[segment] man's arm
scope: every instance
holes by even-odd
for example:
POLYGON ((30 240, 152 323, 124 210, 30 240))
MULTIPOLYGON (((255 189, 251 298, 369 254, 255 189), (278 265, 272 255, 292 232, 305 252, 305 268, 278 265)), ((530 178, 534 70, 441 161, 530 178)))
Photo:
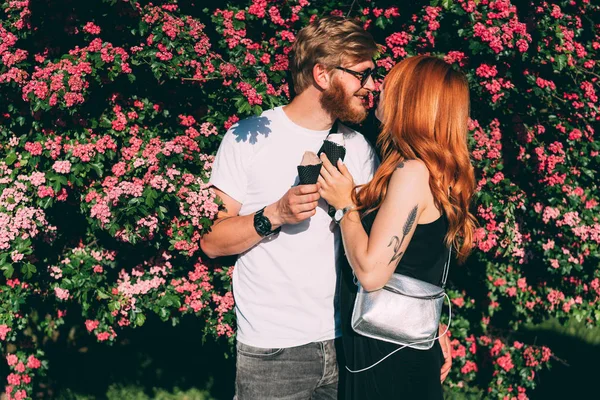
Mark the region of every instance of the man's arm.
POLYGON ((212 258, 229 255, 238 254, 257 244, 262 238, 255 230, 253 224, 253 214, 245 216, 238 216, 242 204, 218 189, 213 188, 217 196, 222 200, 224 208, 218 214, 217 218, 214 222, 210 232, 202 236, 200 245, 203 251, 208 257, 212 258))
MULTIPOLYGON (((220 211, 210 231, 202 236, 200 245, 203 251, 208 257, 213 258, 239 254, 253 247, 263 239, 256 231, 254 227, 254 214, 239 216, 242 204, 217 188, 212 188, 223 202, 224 210, 220 211)), ((301 185, 291 188, 281 199, 274 203, 266 206, 263 215, 269 219, 273 230, 285 224, 296 224, 314 215, 320 197, 318 193, 318 185, 301 185)))

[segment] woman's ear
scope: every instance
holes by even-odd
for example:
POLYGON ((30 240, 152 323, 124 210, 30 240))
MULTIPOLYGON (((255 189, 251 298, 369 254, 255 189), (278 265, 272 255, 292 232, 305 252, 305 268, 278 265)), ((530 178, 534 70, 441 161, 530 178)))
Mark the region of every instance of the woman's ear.
POLYGON ((323 65, 318 63, 313 66, 313 78, 315 83, 319 88, 323 90, 327 90, 330 86, 331 80, 330 71, 323 65))

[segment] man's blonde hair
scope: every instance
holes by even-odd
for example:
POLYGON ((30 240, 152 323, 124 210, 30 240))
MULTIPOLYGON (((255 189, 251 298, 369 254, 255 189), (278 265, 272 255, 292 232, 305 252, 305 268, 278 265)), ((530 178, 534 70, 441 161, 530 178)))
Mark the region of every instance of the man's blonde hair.
POLYGON ((378 47, 370 33, 364 30, 360 24, 354 21, 340 17, 329 16, 316 20, 299 31, 290 54, 290 72, 292 77, 295 93, 300 94, 313 83, 313 69, 316 64, 321 64, 330 69, 339 66, 357 63, 372 59, 378 51, 378 47))

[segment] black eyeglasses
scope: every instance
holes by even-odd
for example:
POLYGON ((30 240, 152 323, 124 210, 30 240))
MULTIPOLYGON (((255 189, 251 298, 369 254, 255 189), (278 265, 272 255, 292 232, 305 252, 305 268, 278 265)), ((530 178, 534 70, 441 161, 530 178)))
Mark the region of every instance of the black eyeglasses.
POLYGON ((361 86, 362 88, 367 83, 368 79, 374 75, 375 71, 374 69, 368 68, 365 71, 361 72, 354 71, 346 68, 340 67, 339 66, 334 68, 348 73, 360 80, 361 86))

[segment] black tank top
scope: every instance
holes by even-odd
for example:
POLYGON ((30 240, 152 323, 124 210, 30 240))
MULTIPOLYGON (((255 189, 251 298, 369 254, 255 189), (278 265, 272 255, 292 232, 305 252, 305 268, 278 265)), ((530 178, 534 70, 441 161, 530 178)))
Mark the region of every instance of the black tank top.
MULTIPOLYGON (((444 266, 448 255, 444 240, 448 227, 447 219, 443 213, 438 219, 430 223, 424 224, 418 224, 411 240, 395 271, 397 273, 413 277, 436 285, 440 285, 444 266)), ((378 211, 374 212, 367 214, 362 218, 362 225, 369 236, 378 211)))

